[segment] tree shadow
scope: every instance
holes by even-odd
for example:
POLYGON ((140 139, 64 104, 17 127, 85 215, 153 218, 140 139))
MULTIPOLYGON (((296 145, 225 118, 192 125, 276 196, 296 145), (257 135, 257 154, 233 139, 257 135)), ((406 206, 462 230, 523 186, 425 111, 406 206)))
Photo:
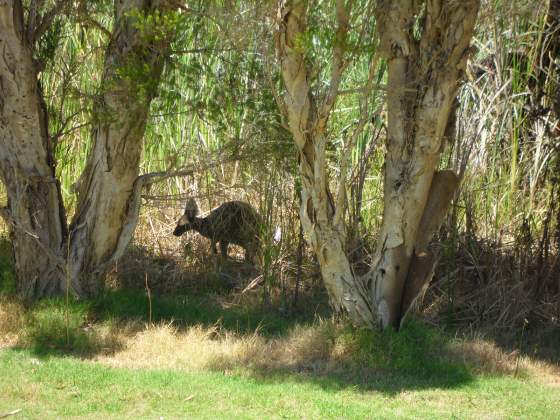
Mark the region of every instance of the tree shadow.
MULTIPOLYGON (((182 346, 190 346, 186 353, 211 351, 214 345, 223 345, 225 349, 221 354, 210 358, 200 369, 225 374, 251 378, 259 383, 266 384, 281 382, 310 382, 325 389, 334 391, 352 388, 361 392, 372 391, 394 394, 406 390, 437 388, 457 388, 467 384, 474 379, 466 365, 446 360, 441 354, 446 338, 423 326, 413 327, 401 333, 363 331, 332 321, 321 321, 317 319, 284 317, 263 308, 246 306, 221 307, 213 302, 198 300, 190 296, 155 296, 152 300, 152 320, 154 327, 148 325, 149 308, 146 295, 139 291, 109 290, 96 300, 70 303, 68 316, 63 299, 48 300, 38 303, 27 311, 27 327, 23 338, 15 349, 30 351, 33 356, 45 359, 71 356, 87 360, 115 359, 119 366, 127 367, 127 363, 120 363, 120 354, 129 350, 127 346, 138 341, 138 336, 154 334, 156 358, 174 357, 185 350, 182 346), (171 323, 175 335, 182 340, 166 349, 159 347, 157 329, 171 323), (189 342, 189 332, 199 327, 207 340, 195 348, 197 343, 189 342)), ((182 370, 182 366, 152 365, 149 358, 146 369, 182 370)), ((133 356, 143 357, 143 347, 136 351, 133 356)))
POLYGON ((312 323, 317 316, 330 317, 331 313, 327 295, 322 287, 308 287, 301 299, 299 307, 294 310, 289 302, 285 301, 286 296, 268 287, 266 294, 261 284, 248 292, 242 293, 246 286, 262 275, 257 268, 237 258, 223 259, 219 257, 197 253, 197 261, 185 261, 184 256, 153 254, 145 246, 132 246, 117 268, 108 278, 109 286, 101 296, 91 301, 91 315, 98 320, 115 319, 124 321, 133 319, 144 322, 159 323, 171 322, 179 328, 197 325, 208 327, 219 324, 222 329, 235 333, 250 333, 258 330, 262 336, 271 337, 283 333, 295 325, 312 323))
POLYGON ((144 245, 132 244, 115 268, 109 275, 107 282, 110 290, 146 290, 146 280, 150 290, 160 295, 168 295, 187 294, 191 295, 226 294, 240 287, 258 274, 255 267, 240 261, 234 257, 227 260, 198 250, 194 251, 190 249, 191 243, 181 254, 176 250, 167 250, 156 253, 150 250, 144 245))
POLYGON ((154 327, 147 327, 144 315, 137 311, 140 306, 136 301, 137 297, 125 292, 111 292, 94 302, 73 303, 70 318, 70 333, 67 337, 63 302, 51 301, 33 312, 33 326, 19 349, 29 349, 34 356, 44 359, 73 356, 82 359, 100 360, 113 358, 118 366, 162 370, 182 370, 186 367, 180 364, 151 365, 149 352, 155 352, 154 359, 179 357, 175 354, 185 352, 185 358, 193 352, 213 352, 213 346, 223 346, 224 350, 209 356, 200 369, 224 374, 251 378, 259 383, 266 384, 293 382, 309 382, 329 391, 336 391, 351 388, 361 392, 374 391, 392 395, 408 390, 461 388, 474 380, 474 375, 468 365, 449 357, 448 338, 437 330, 418 323, 412 324, 398 333, 392 331, 376 332, 360 330, 336 322, 304 321, 300 323, 268 314, 259 320, 259 311, 250 312, 245 321, 243 314, 229 309, 221 310, 198 304, 194 310, 192 304, 169 298, 156 302, 160 307, 154 327), (165 342, 169 336, 159 337, 157 329, 173 319, 176 342, 172 341, 169 348, 157 342, 161 337, 165 342), (143 366, 130 365, 120 359, 120 351, 132 351, 132 357, 148 357, 148 363, 143 366), (199 327, 207 337, 201 342, 189 342, 190 329, 199 327), (126 346, 139 342, 139 347, 131 350, 126 346), (149 336, 150 343, 143 342, 142 335, 149 336), (153 343, 154 349, 146 348, 153 343))
MULTIPOLYGON (((267 356, 254 358, 243 366, 252 378, 260 383, 267 384, 282 382, 311 382, 330 391, 336 391, 352 388, 361 392, 374 391, 392 395, 405 391, 428 389, 450 389, 463 387, 476 379, 469 366, 454 359, 448 352, 448 337, 444 336, 420 323, 413 323, 400 332, 359 330, 346 326, 331 337, 332 344, 320 337, 320 332, 309 336, 305 347, 287 351, 292 357, 284 357, 274 360, 276 353, 272 348, 267 356)), ((236 365, 231 365, 218 358, 207 367, 212 370, 227 373, 229 368, 235 371, 236 365)))
POLYGON ((12 257, 11 244, 7 237, 0 235, 0 294, 15 294, 15 282, 12 257))
MULTIPOLYGON (((254 339, 262 344, 241 359, 219 356, 209 362, 203 367, 211 371, 247 375, 262 384, 287 381, 311 382, 326 389, 339 390, 351 387, 363 391, 376 391, 393 394, 408 390, 436 388, 459 388, 473 381, 475 376, 473 366, 484 361, 473 357, 466 363, 454 355, 449 345, 450 339, 438 329, 414 322, 398 333, 357 330, 349 327, 315 335, 321 319, 332 318, 325 293, 303 295, 302 310, 291 314, 263 301, 261 291, 255 290, 240 298, 240 292, 255 275, 254 269, 234 260, 219 264, 185 266, 178 257, 154 255, 143 247, 133 247, 109 278, 109 286, 99 298, 85 301, 70 301, 68 307, 63 299, 45 300, 26 308, 27 326, 19 347, 30 349, 33 354, 43 358, 72 356, 85 359, 116 355, 124 349, 129 339, 149 326, 171 324, 179 335, 196 326, 215 332, 211 340, 219 340, 228 335, 250 341, 254 339), (280 346, 284 346, 283 354, 278 355, 280 346), (146 277, 150 291, 149 297, 146 288, 146 277)), ((506 370, 492 369, 490 374, 501 375, 510 373, 506 370)), ((329 321, 332 326, 340 323, 329 321)))
MULTIPOLYGON (((25 316, 27 326, 20 339, 21 346, 28 347, 37 355, 42 357, 69 355, 84 358, 89 358, 118 351, 122 348, 122 333, 132 334, 143 329, 148 325, 171 324, 180 331, 196 325, 207 329, 218 325, 220 329, 236 334, 258 334, 263 337, 272 337, 281 335, 296 325, 312 323, 316 316, 330 316, 330 309, 323 291, 303 298, 301 311, 288 311, 263 297, 261 290, 257 288, 246 294, 241 294, 241 290, 258 275, 254 267, 234 258, 225 261, 205 255, 193 264, 186 264, 183 259, 174 255, 163 256, 151 253, 145 246, 132 246, 107 278, 107 287, 98 298, 78 301, 71 297, 67 305, 63 298, 47 299, 39 302, 26 304, 18 301, 25 316)), ((8 281, 13 282, 13 276, 8 276, 6 282, 0 282, 0 290, 8 281)), ((5 267, 7 274, 11 269, 11 263, 7 262, 5 267)), ((4 293, 13 296, 13 291, 4 293)))
POLYGON ((273 337, 280 336, 295 325, 313 322, 304 316, 285 316, 265 305, 231 304, 225 306, 210 296, 206 297, 186 295, 153 295, 149 300, 145 292, 138 290, 107 290, 96 299, 81 301, 71 300, 67 306, 63 298, 45 300, 23 308, 25 312, 26 327, 21 336, 20 346, 31 348, 34 354, 44 357, 69 355, 84 358, 93 358, 101 354, 110 354, 120 351, 123 347, 125 338, 145 329, 151 325, 170 324, 180 332, 194 326, 200 326, 207 329, 216 327, 233 334, 257 334, 263 337, 273 337))
POLYGON ((430 389, 456 389, 466 386, 474 381, 474 376, 466 369, 449 372, 444 375, 436 374, 425 375, 406 374, 393 370, 366 370, 359 373, 355 371, 345 371, 341 371, 333 373, 316 375, 308 372, 289 373, 279 370, 275 372, 265 371, 253 371, 253 379, 263 384, 269 384, 290 382, 301 383, 310 382, 328 391, 343 391, 349 388, 361 392, 378 392, 390 396, 394 396, 407 391, 418 391, 430 389))

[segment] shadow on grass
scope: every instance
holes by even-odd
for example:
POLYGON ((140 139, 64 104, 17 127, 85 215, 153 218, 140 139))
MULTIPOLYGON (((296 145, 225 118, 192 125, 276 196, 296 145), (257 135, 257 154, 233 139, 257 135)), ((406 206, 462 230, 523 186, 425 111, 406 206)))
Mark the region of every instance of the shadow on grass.
MULTIPOLYGON (((99 354, 114 353, 122 348, 122 336, 133 334, 146 328, 150 321, 150 305, 145 294, 139 291, 107 291, 101 296, 95 299, 84 301, 76 301, 72 299, 67 308, 64 299, 47 299, 25 308, 25 327, 20 340, 23 346, 28 347, 38 356, 56 356, 71 355, 86 358, 94 357, 99 354)), ((284 317, 260 305, 242 305, 224 308, 211 299, 199 299, 183 295, 173 297, 167 296, 153 296, 151 303, 151 323, 156 325, 161 324, 171 324, 180 331, 192 326, 200 326, 204 328, 219 327, 220 330, 238 334, 258 334, 263 337, 271 337, 280 336, 294 326, 313 321, 295 317, 284 317)))
MULTIPOLYGON (((244 304, 223 306, 211 297, 200 297, 185 295, 172 296, 152 296, 152 309, 151 322, 155 324, 172 322, 178 328, 200 325, 204 327, 219 325, 221 329, 240 334, 257 332, 264 337, 270 337, 282 334, 294 325, 313 321, 305 318, 281 316, 275 309, 256 302, 252 305, 244 304)), ((91 302, 91 315, 102 321, 108 319, 125 320, 149 321, 149 301, 142 292, 120 291, 107 292, 101 297, 91 302)))
POLYGON ((429 389, 452 389, 464 387, 473 381, 474 377, 467 368, 455 367, 449 367, 446 371, 423 374, 404 373, 398 370, 389 369, 381 371, 371 369, 355 370, 340 370, 333 373, 317 375, 303 372, 297 373, 283 371, 279 369, 273 372, 267 371, 252 371, 252 378, 263 384, 269 384, 290 382, 303 383, 313 383, 328 391, 342 391, 349 388, 363 392, 380 392, 391 396, 407 391, 415 391, 429 389))
POLYGON ((91 301, 90 316, 96 320, 107 320, 151 322, 155 324, 172 322, 175 326, 181 328, 196 325, 207 327, 219 324, 221 329, 236 333, 252 333, 258 330, 259 334, 265 337, 272 337, 284 333, 295 325, 312 323, 317 316, 330 318, 331 312, 324 289, 310 288, 301 297, 298 310, 292 310, 290 303, 284 301, 285 297, 267 295, 266 300, 260 286, 245 294, 240 292, 261 273, 253 266, 232 257, 226 261, 214 256, 197 256, 197 261, 184 261, 184 257, 154 255, 143 246, 133 246, 119 264, 118 270, 111 274, 108 281, 111 285, 100 297, 91 301), (146 278, 151 292, 150 300, 146 290, 146 278))
MULTIPOLYGON (((375 332, 345 328, 300 340, 293 354, 288 351, 281 357, 274 358, 274 345, 292 334, 299 327, 317 326, 317 310, 312 308, 317 296, 308 296, 301 314, 287 316, 273 306, 263 304, 258 294, 244 301, 234 299, 252 274, 249 268, 235 261, 197 272, 185 270, 177 259, 152 256, 143 248, 135 247, 109 280, 114 283, 99 298, 85 301, 71 301, 68 306, 63 299, 44 300, 25 309, 26 320, 19 347, 28 349, 38 357, 62 357, 70 355, 85 359, 117 353, 125 347, 127 337, 146 329, 146 324, 173 324, 180 332, 192 326, 217 327, 221 334, 232 334, 243 337, 257 337, 265 343, 260 354, 241 360, 233 359, 226 363, 222 360, 206 364, 203 368, 216 372, 238 372, 262 383, 294 381, 314 383, 322 387, 335 390, 351 387, 388 393, 427 388, 451 388, 460 387, 474 380, 471 371, 465 364, 444 357, 448 339, 437 330, 415 323, 399 332, 375 332), (144 288, 144 281, 146 274, 152 291, 151 306, 144 288), (236 279, 228 283, 223 279, 236 279)), ((323 301, 321 316, 330 316, 323 301)))
POLYGON ((11 245, 10 241, 4 236, 0 236, 0 294, 11 295, 16 293, 12 258, 11 245))
MULTIPOLYGON (((374 332, 346 327, 333 338, 333 344, 330 351, 335 354, 338 347, 345 347, 345 354, 328 361, 312 361, 283 365, 267 366, 251 365, 248 370, 254 379, 264 384, 290 381, 299 382, 311 382, 331 391, 336 391, 351 388, 363 391, 374 391, 392 395, 405 391, 428 389, 446 389, 459 388, 466 385, 474 380, 474 376, 468 366, 446 357, 448 338, 438 332, 419 323, 412 323, 398 333, 392 331, 374 332)), ((214 370, 220 370, 219 363, 214 370)))
MULTIPOLYGON (((211 357, 193 371, 210 372, 241 378, 249 378, 260 384, 291 383, 311 383, 329 391, 337 391, 351 388, 361 392, 374 391, 392 395, 408 390, 461 388, 473 381, 474 375, 467 365, 447 358, 448 337, 442 335, 436 330, 420 324, 412 324, 399 332, 372 332, 328 322, 326 330, 316 325, 307 329, 313 333, 305 338, 306 327, 302 327, 303 337, 299 338, 294 349, 280 347, 291 347, 290 336, 294 337, 293 330, 284 330, 273 338, 258 338, 255 348, 241 350, 244 354, 240 357, 235 353, 248 342, 252 342, 251 334, 260 334, 253 329, 246 329, 246 335, 241 334, 238 342, 224 344, 227 353, 216 353, 216 357, 211 357)), ((189 367, 180 363, 193 352, 215 352, 211 338, 197 346, 198 342, 189 342, 188 331, 176 348, 171 349, 164 344, 157 343, 158 334, 152 332, 143 325, 138 325, 137 333, 149 335, 156 349, 148 355, 142 354, 142 350, 146 350, 146 343, 141 343, 138 348, 132 349, 132 357, 159 359, 153 366, 150 360, 144 365, 130 364, 120 356, 120 350, 127 352, 126 345, 137 342, 138 336, 122 337, 122 327, 115 329, 120 333, 114 334, 110 324, 98 322, 90 332, 87 326, 71 327, 68 342, 64 325, 60 322, 62 309, 56 302, 52 301, 35 312, 36 328, 29 330, 29 346, 20 346, 13 350, 30 351, 33 356, 45 359, 72 356, 84 359, 100 356, 106 361, 112 358, 118 367, 179 372, 183 370, 189 371, 189 367), (179 353, 186 352, 177 363, 160 363, 163 357, 175 358, 174 350, 179 353), (40 314, 48 314, 51 321, 45 321, 40 314), (53 320, 53 314, 58 313, 58 320, 53 320), (179 346, 190 346, 186 351, 179 346)), ((71 323, 77 325, 86 304, 73 305, 71 323)), ((224 341, 223 332, 217 332, 215 341, 224 341)), ((197 323, 201 318, 193 317, 193 321, 197 323)), ((161 336, 163 342, 169 337, 161 336)))
POLYGON ((232 257, 226 261, 213 255, 205 254, 200 254, 185 256, 178 256, 173 253, 161 254, 155 254, 143 246, 135 244, 130 246, 126 253, 119 262, 117 269, 109 274, 107 282, 111 289, 138 290, 145 291, 145 281, 148 280, 149 288, 155 293, 161 295, 192 295, 225 294, 248 283, 256 274, 255 268, 232 257))
MULTIPOLYGON (((171 324, 180 330, 196 325, 206 328, 217 326, 222 330, 237 334, 252 334, 258 332, 261 337, 272 337, 281 335, 296 325, 311 324, 317 316, 331 316, 324 292, 302 298, 302 310, 287 312, 282 308, 263 301, 262 293, 258 288, 243 296, 239 292, 257 275, 254 267, 235 259, 224 261, 206 258, 203 266, 183 265, 181 259, 153 255, 140 245, 130 248, 115 270, 108 277, 106 290, 97 298, 79 301, 71 298, 67 310, 65 301, 61 298, 44 300, 25 306, 26 327, 21 341, 38 355, 71 355, 90 358, 100 354, 117 351, 123 346, 117 334, 125 328, 132 333, 150 324, 171 324), (149 299, 144 285, 147 278, 151 294, 149 299)), ((13 295, 13 276, 10 262, 0 266, 1 272, 0 292, 7 296, 13 295)))
MULTIPOLYGON (((157 332, 150 338, 155 345, 154 359, 177 357, 174 352, 186 352, 176 365, 164 363, 153 366, 148 355, 148 363, 141 368, 163 370, 180 370, 185 367, 180 362, 192 352, 213 352, 213 346, 224 346, 213 360, 212 356, 199 366, 198 370, 249 377, 261 384, 293 382, 309 382, 329 390, 342 390, 350 387, 362 391, 376 391, 392 394, 407 390, 435 388, 454 388, 464 386, 474 379, 466 364, 446 359, 445 350, 448 339, 436 330, 420 324, 412 324, 400 332, 374 332, 356 329, 331 322, 289 319, 251 308, 220 308, 212 304, 194 301, 185 296, 155 298, 153 302, 153 322, 160 325, 173 320, 180 342, 168 344, 158 342, 157 332), (200 325, 204 334, 210 333, 198 347, 196 342, 188 342, 189 326, 200 325), (255 339, 256 345, 247 351, 243 346, 252 344, 255 339), (213 338, 212 328, 204 328, 219 325, 213 338), (180 345, 191 346, 186 351, 180 345), (243 347, 241 356, 235 354, 243 347)), ((106 293, 96 300, 70 303, 67 316, 64 301, 60 299, 46 300, 27 310, 26 328, 19 345, 14 349, 26 350, 40 359, 72 356, 84 359, 99 358, 114 358, 117 366, 136 367, 120 361, 121 351, 127 351, 127 346, 138 341, 136 334, 151 334, 150 329, 146 329, 147 311, 146 297, 138 292, 116 291, 106 293)), ((139 348, 132 350, 132 357, 147 357, 142 353, 150 344, 142 343, 139 348)))

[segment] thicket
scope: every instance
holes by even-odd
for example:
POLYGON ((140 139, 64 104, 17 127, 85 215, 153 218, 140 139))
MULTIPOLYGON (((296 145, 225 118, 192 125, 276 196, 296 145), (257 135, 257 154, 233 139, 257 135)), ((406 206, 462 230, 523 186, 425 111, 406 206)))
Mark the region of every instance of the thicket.
MULTIPOLYGON (((444 161, 462 176, 462 185, 440 234, 442 240, 437 273, 423 305, 424 316, 449 325, 466 324, 497 329, 504 332, 540 326, 557 329, 560 315, 560 165, 558 65, 560 42, 557 1, 505 1, 483 1, 467 78, 458 98, 455 135, 444 161)), ((191 1, 164 71, 163 82, 153 106, 144 142, 141 172, 181 173, 154 185, 143 195, 143 216, 134 242, 149 253, 177 260, 187 258, 194 265, 206 261, 199 254, 210 250, 201 245, 181 250, 171 238, 172 225, 188 197, 194 197, 206 211, 231 198, 251 202, 267 220, 263 274, 267 292, 277 291, 285 303, 294 299, 294 288, 314 284, 317 274, 311 254, 303 252, 298 213, 297 153, 276 104, 280 81, 273 43, 274 8, 265 1, 191 1), (280 242, 271 240, 278 228, 281 233, 280 242)), ((112 24, 110 2, 82 2, 71 16, 59 16, 41 41, 40 53, 47 63, 40 80, 44 92, 64 199, 71 209, 76 200, 73 184, 84 167, 89 146, 89 132, 103 69, 103 55, 112 24)), ((385 137, 384 102, 385 64, 380 60, 376 78, 379 85, 371 101, 370 121, 352 148, 352 169, 348 191, 348 250, 358 272, 369 264, 382 214, 382 173, 385 137)), ((358 61, 343 81, 343 96, 331 129, 343 133, 361 117, 355 90, 367 77, 367 58, 376 45, 357 46, 358 61)), ((317 73, 328 69, 326 52, 333 17, 316 10, 308 40, 316 61, 326 63, 317 73)), ((345 138, 339 138, 329 151, 329 171, 337 177, 345 138)))

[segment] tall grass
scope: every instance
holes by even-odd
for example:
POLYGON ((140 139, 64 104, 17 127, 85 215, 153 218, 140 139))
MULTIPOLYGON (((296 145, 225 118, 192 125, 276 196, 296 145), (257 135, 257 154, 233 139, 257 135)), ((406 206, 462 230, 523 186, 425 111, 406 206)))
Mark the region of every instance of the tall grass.
POLYGON ((510 7, 499 2, 490 2, 482 15, 476 45, 478 52, 469 66, 469 78, 461 93, 456 143, 451 150, 450 161, 464 176, 462 186, 444 232, 448 239, 443 251, 444 257, 433 294, 439 297, 432 303, 448 307, 444 312, 457 322, 497 329, 506 334, 516 335, 528 325, 532 329, 543 324, 555 329, 560 309, 558 253, 560 236, 557 167, 559 152, 556 135, 558 116, 552 110, 553 92, 558 84, 555 67, 543 68, 543 58, 550 53, 550 33, 556 36, 557 28, 545 28, 546 2, 528 3, 521 1, 510 7))

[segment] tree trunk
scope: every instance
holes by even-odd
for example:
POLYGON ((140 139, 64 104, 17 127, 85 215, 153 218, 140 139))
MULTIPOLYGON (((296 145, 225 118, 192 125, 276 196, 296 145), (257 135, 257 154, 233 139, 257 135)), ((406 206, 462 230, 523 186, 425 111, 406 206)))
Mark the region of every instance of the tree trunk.
POLYGON ((112 38, 106 54, 102 86, 103 92, 99 115, 99 121, 92 130, 92 149, 88 158, 86 169, 79 182, 77 211, 70 227, 71 242, 69 264, 73 290, 80 296, 95 296, 101 288, 105 272, 122 254, 132 237, 137 219, 140 187, 134 185, 138 176, 143 137, 151 101, 155 95, 161 75, 169 41, 159 45, 146 45, 145 35, 135 26, 135 17, 128 12, 132 10, 148 11, 157 2, 145 0, 129 0, 116 3, 116 20, 112 38), (121 75, 131 66, 142 72, 141 76, 135 75, 132 81, 121 75))
POLYGON ((290 129, 300 153, 300 173, 302 177, 302 205, 300 214, 306 235, 317 255, 327 290, 336 309, 345 309, 355 324, 398 328, 402 319, 430 279, 436 260, 426 246, 442 221, 458 183, 457 177, 449 171, 436 173, 449 115, 457 90, 458 80, 465 66, 479 3, 475 0, 456 2, 426 1, 420 41, 414 39, 410 29, 421 12, 422 2, 409 0, 383 1, 378 5, 377 23, 382 53, 388 61, 389 85, 387 90, 388 126, 387 152, 385 168, 383 224, 379 235, 375 262, 367 275, 361 278, 353 274, 344 250, 345 228, 343 221, 344 189, 340 187, 336 206, 330 199, 325 157, 326 139, 325 129, 338 93, 338 87, 345 64, 344 53, 345 37, 348 26, 346 4, 341 0, 336 1, 338 28, 332 54, 330 87, 321 104, 312 93, 304 48, 301 43, 306 30, 306 2, 302 0, 284 1, 280 10, 277 38, 277 51, 286 88, 284 103, 290 129))
POLYGON ((326 143, 325 130, 328 116, 334 103, 325 102, 320 110, 311 94, 304 53, 297 42, 305 31, 306 1, 285 2, 280 12, 281 28, 277 35, 277 50, 281 64, 282 73, 287 92, 284 98, 290 130, 299 151, 299 168, 302 181, 300 216, 305 235, 317 257, 324 282, 334 310, 347 312, 353 320, 362 325, 373 326, 374 320, 366 289, 354 275, 344 249, 345 237, 345 227, 341 209, 336 213, 328 187, 328 179, 326 171, 325 151, 326 143))
POLYGON ((61 292, 64 266, 63 245, 66 238, 66 219, 58 182, 55 178, 55 167, 51 142, 48 135, 48 124, 32 50, 23 23, 23 13, 20 1, 0 2, 0 90, 0 177, 6 188, 8 197, 8 205, 0 211, 9 228, 12 242, 18 293, 26 299, 42 296, 50 296, 61 292))
POLYGON ((18 291, 25 298, 39 298, 61 293, 68 286, 80 297, 95 295, 101 288, 104 275, 111 264, 120 256, 131 239, 137 219, 143 177, 138 178, 142 141, 150 104, 158 86, 170 40, 144 33, 136 23, 142 14, 154 13, 156 23, 161 9, 168 7, 166 0, 123 0, 115 2, 115 21, 110 43, 106 52, 101 99, 92 134, 92 147, 85 170, 78 185, 78 204, 76 214, 68 230, 59 184, 55 177, 52 146, 48 134, 47 116, 42 101, 41 90, 37 84, 38 73, 33 58, 33 28, 25 28, 21 3, 17 0, 13 2, 0 2, 0 77, 0 174, 8 192, 9 204, 1 213, 8 224, 12 236, 18 291))
MULTIPOLYGON (((418 257, 426 251, 425 246, 442 221, 458 184, 457 178, 448 172, 434 181, 449 116, 457 92, 458 82, 465 68, 479 4, 478 0, 467 0, 460 3, 431 0, 427 0, 421 39, 415 40, 409 29, 421 11, 421 3, 412 0, 392 1, 386 0, 380 4, 377 19, 382 52, 387 59, 389 83, 387 97, 388 123, 387 154, 385 169, 383 222, 378 240, 375 265, 367 276, 374 297, 379 319, 383 327, 389 326, 398 327, 407 308, 401 306, 408 277, 415 277, 419 271, 425 273, 426 278, 414 282, 427 283, 434 267, 421 267, 418 257)), ((435 265, 435 258, 426 258, 422 264, 435 265)))

